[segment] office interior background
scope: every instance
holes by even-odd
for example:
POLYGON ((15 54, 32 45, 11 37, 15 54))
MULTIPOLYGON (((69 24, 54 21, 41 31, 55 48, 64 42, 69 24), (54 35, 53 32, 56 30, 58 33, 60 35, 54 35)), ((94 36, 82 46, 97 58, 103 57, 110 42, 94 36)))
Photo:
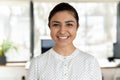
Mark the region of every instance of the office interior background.
MULTIPOLYGON (((50 33, 48 25, 48 16, 50 11, 56 4, 60 2, 65 2, 64 1, 64 0, 31 0, 33 1, 27 0, 0 0, 0 44, 1 46, 4 42, 8 42, 13 43, 11 47, 5 54, 7 62, 6 65, 1 65, 0 68, 0 80, 22 80, 24 76, 27 80, 27 71, 29 70, 29 66, 31 58, 35 57, 43 53, 43 48, 50 48, 52 47, 54 43, 52 41, 50 37, 50 33), (16 74, 16 69, 20 73, 16 74), (17 49, 17 50, 13 47, 14 45, 17 49)), ((117 35, 120 35, 119 16, 119 11, 120 5, 119 0, 67 0, 66 2, 68 2, 76 8, 78 12, 80 20, 79 23, 80 23, 80 27, 79 27, 76 39, 74 41, 75 46, 79 48, 79 49, 88 53, 96 57, 100 65, 103 72, 103 79, 106 80, 120 80, 120 43, 120 37, 117 35)))

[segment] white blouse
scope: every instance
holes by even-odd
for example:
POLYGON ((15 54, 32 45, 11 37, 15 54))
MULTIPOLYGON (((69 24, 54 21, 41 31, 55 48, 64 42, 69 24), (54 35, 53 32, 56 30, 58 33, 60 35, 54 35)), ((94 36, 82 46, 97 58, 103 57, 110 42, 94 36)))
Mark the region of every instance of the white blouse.
POLYGON ((52 49, 50 49, 50 50, 43 54, 37 57, 32 59, 29 72, 29 77, 28 75, 29 80, 102 80, 102 76, 101 72, 100 67, 96 59, 91 55, 83 52, 78 49, 77 49, 69 56, 65 57, 60 55, 52 49))

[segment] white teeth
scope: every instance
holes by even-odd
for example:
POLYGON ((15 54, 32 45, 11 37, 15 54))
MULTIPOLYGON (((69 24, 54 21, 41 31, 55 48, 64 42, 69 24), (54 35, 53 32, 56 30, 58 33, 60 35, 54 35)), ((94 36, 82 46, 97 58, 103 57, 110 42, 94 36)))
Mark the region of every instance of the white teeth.
POLYGON ((58 37, 61 39, 67 39, 69 37, 65 36, 63 37, 58 37))

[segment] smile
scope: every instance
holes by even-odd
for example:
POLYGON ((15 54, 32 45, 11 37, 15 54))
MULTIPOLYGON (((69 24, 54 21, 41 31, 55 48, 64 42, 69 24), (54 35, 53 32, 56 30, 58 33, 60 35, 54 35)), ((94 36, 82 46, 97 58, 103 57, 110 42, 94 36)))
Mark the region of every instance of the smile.
POLYGON ((57 38, 64 40, 68 39, 70 37, 68 36, 57 36, 57 38))

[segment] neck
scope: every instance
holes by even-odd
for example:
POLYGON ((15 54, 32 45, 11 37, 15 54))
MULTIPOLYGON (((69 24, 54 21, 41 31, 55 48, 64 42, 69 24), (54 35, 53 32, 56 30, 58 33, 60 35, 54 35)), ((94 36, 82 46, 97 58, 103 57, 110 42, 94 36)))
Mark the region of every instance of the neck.
POLYGON ((59 54, 63 56, 68 56, 72 54, 72 52, 77 48, 74 46, 70 46, 64 47, 54 46, 53 49, 59 54))

